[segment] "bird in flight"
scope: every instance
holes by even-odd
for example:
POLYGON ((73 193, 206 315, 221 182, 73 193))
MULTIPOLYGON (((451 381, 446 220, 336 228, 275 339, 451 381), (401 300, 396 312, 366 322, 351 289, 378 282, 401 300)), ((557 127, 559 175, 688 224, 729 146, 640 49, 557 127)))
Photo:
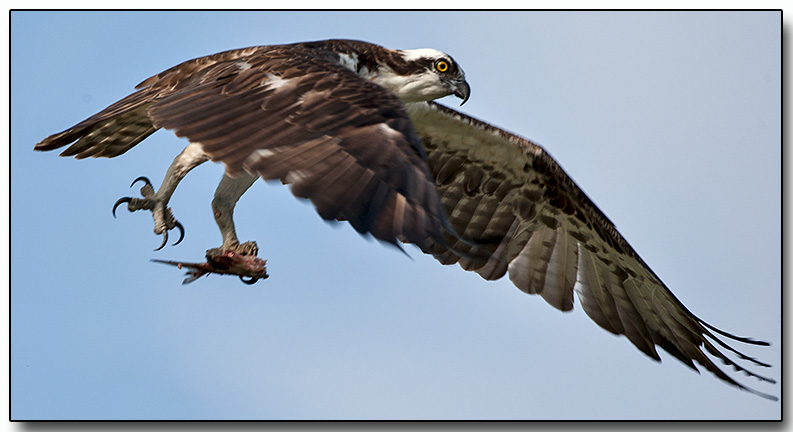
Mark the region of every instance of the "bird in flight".
POLYGON ((222 246, 207 250, 205 263, 158 261, 189 269, 185 284, 209 273, 238 275, 247 284, 268 277, 256 243, 238 241, 232 214, 240 197, 260 178, 288 184, 296 197, 309 199, 322 219, 348 221, 356 231, 390 244, 411 243, 443 264, 456 264, 491 281, 507 275, 516 287, 529 294, 538 294, 557 310, 572 310, 575 291, 586 314, 606 331, 625 336, 646 355, 659 362, 658 346, 696 371, 695 361, 726 383, 769 399, 777 398, 741 384, 714 363, 714 358, 739 372, 762 381, 775 382, 740 365, 770 366, 727 345, 726 339, 759 346, 768 343, 727 333, 694 316, 672 293, 603 214, 544 149, 530 141, 433 101, 452 94, 466 102, 471 94, 463 69, 451 56, 433 49, 393 50, 362 41, 330 40, 243 48, 189 60, 142 81, 137 91, 63 132, 49 136, 34 146, 42 152, 68 146, 60 156, 112 158, 123 154, 162 127, 191 142, 172 162, 158 190, 145 176, 134 180, 142 183, 141 197, 123 197, 114 204, 113 213, 124 203, 130 211, 151 210, 156 233, 164 237, 160 249, 168 243, 168 232, 178 229, 181 242, 185 231, 168 204, 179 183, 191 169, 209 160, 223 163, 226 169, 212 200, 212 210, 223 239, 222 246))

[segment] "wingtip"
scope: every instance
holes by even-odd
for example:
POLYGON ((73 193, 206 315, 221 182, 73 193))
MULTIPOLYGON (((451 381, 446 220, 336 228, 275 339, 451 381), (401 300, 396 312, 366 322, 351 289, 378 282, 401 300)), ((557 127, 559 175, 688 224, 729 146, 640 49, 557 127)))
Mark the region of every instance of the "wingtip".
POLYGON ((748 344, 760 346, 771 346, 770 342, 759 340, 754 339, 747 337, 743 337, 734 335, 725 331, 719 329, 700 319, 697 321, 702 325, 715 332, 723 336, 736 341, 748 344))

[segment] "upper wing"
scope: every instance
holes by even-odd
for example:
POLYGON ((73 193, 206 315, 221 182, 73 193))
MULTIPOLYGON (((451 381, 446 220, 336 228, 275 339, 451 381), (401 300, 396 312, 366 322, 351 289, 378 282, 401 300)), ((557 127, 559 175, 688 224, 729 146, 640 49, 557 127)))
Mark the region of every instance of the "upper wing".
POLYGON ((448 224, 421 145, 403 105, 394 94, 339 65, 337 54, 301 44, 233 50, 187 61, 146 80, 139 85, 140 90, 68 130, 45 139, 36 146, 36 150, 49 150, 72 144, 62 155, 79 157, 113 157, 123 153, 162 126, 199 144, 212 160, 223 162, 230 173, 245 171, 290 184, 294 195, 310 199, 324 219, 348 220, 360 233, 368 232, 378 239, 395 244, 398 238, 426 247, 427 238, 442 241, 442 232, 448 224))
POLYGON ((773 381, 745 369, 719 350, 716 345, 760 366, 768 366, 729 347, 717 334, 746 343, 764 345, 768 343, 733 336, 710 326, 687 310, 637 254, 605 216, 540 146, 488 124, 436 103, 408 104, 408 109, 427 153, 430 166, 452 226, 461 237, 482 244, 474 247, 449 237, 448 244, 436 244, 431 247, 433 255, 444 264, 458 263, 466 270, 475 271, 488 280, 498 279, 508 272, 511 281, 524 292, 541 295, 549 304, 561 310, 572 310, 574 288, 585 312, 600 326, 615 334, 623 334, 644 353, 659 361, 655 346, 659 346, 695 370, 694 360, 726 382, 769 398, 775 398, 745 387, 718 368, 706 352, 735 369, 765 381, 773 381), (470 252, 469 257, 458 257, 457 250, 470 252))

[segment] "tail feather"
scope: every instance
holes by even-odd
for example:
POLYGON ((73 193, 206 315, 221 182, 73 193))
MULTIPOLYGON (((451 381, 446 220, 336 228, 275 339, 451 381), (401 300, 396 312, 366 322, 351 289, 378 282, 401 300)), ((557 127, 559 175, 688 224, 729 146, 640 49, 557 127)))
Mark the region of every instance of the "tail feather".
POLYGON ((41 151, 48 151, 71 145, 59 155, 63 156, 73 156, 79 159, 90 157, 115 157, 124 153, 157 130, 148 114, 148 109, 153 101, 153 92, 145 89, 128 96, 78 124, 62 132, 49 136, 34 146, 34 150, 41 151))

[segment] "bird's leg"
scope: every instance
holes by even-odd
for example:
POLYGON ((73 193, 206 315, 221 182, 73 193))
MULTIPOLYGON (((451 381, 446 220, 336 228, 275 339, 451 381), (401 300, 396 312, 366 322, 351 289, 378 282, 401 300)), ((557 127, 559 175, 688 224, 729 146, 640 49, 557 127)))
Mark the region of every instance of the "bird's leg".
POLYGON ((213 213, 217 224, 221 232, 223 242, 220 247, 208 250, 206 254, 208 260, 210 261, 231 251, 244 256, 257 256, 258 248, 255 242, 247 242, 240 244, 236 234, 233 218, 233 210, 240 197, 247 191, 259 176, 242 173, 234 177, 224 174, 216 190, 212 205, 213 213))
POLYGON ((151 183, 146 177, 140 177, 134 181, 133 185, 140 180, 144 181, 144 185, 141 189, 142 198, 123 197, 116 202, 113 208, 113 213, 115 217, 115 210, 122 203, 127 203, 128 211, 147 210, 152 211, 154 222, 154 233, 163 235, 163 242, 156 250, 162 249, 168 240, 168 231, 175 228, 179 228, 181 232, 180 238, 175 244, 179 243, 185 234, 182 226, 174 217, 171 210, 167 205, 179 183, 189 171, 207 160, 208 156, 203 153, 199 144, 189 144, 174 160, 168 169, 160 189, 155 192, 151 183))

